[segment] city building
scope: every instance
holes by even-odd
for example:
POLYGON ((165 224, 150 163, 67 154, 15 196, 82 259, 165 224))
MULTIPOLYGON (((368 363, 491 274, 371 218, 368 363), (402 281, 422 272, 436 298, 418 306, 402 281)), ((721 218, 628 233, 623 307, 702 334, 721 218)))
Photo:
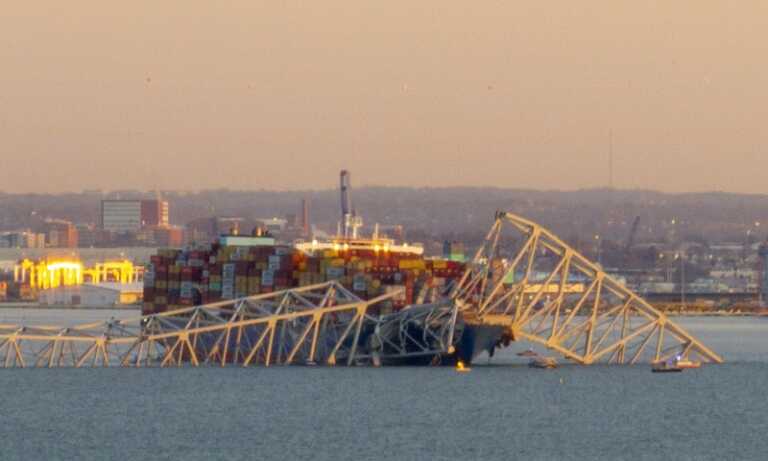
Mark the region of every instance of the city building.
POLYGON ((262 228, 268 232, 273 235, 278 235, 285 230, 289 223, 289 219, 283 219, 274 217, 276 218, 257 219, 257 222, 260 226, 262 228))
POLYGON ((167 201, 156 199, 158 200, 141 200, 141 222, 142 226, 169 226, 169 206, 167 201))
POLYGON ((157 226, 148 228, 152 235, 151 245, 163 247, 181 247, 184 243, 184 228, 173 226, 157 226))
POLYGON ((310 211, 310 204, 308 198, 303 198, 301 202, 302 213, 301 217, 302 237, 309 237, 311 232, 310 211))
POLYGON ((239 235, 242 230, 247 230, 249 224, 243 217, 212 217, 208 218, 199 218, 186 224, 187 242, 195 241, 202 242, 209 241, 214 239, 221 235, 239 235))
POLYGON ((115 232, 134 232, 138 231, 144 227, 153 226, 169 226, 169 206, 167 201, 159 200, 103 200, 101 203, 101 226, 103 230, 115 232))
POLYGON ((5 232, 0 235, 0 248, 45 248, 45 234, 33 232, 29 230, 23 230, 25 231, 5 232))
POLYGON ((103 230, 114 232, 135 232, 141 229, 142 219, 142 202, 139 200, 103 200, 101 203, 101 226, 103 230))
POLYGON ((45 221, 44 226, 47 244, 48 247, 59 248, 78 248, 78 231, 74 224, 68 221, 57 219, 50 219, 45 221))

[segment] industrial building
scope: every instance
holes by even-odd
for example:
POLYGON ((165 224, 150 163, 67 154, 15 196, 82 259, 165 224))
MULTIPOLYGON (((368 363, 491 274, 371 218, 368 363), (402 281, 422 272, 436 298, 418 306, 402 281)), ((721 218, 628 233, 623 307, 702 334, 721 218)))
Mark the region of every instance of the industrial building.
POLYGON ((149 246, 170 247, 179 247, 183 245, 184 241, 184 228, 173 226, 145 226, 141 231, 137 233, 137 240, 149 246))
POLYGON ((58 305, 76 307, 108 307, 137 304, 141 301, 142 291, 142 282, 124 284, 107 282, 98 284, 64 285, 39 291, 38 304, 52 306, 58 305))

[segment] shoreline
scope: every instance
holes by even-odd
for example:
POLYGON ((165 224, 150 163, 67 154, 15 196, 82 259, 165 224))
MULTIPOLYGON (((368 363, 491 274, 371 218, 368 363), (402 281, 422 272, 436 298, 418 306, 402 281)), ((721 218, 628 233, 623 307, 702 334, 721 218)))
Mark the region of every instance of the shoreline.
POLYGON ((116 310, 137 311, 141 311, 141 305, 128 305, 106 306, 82 306, 60 305, 43 305, 35 303, 23 302, 4 302, 0 304, 0 309, 29 309, 52 310, 70 310, 74 311, 97 310, 116 310))

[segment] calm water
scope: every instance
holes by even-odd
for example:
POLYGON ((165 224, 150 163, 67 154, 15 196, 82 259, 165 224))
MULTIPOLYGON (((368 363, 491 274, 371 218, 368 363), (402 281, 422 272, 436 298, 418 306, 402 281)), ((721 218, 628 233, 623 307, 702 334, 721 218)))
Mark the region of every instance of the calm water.
MULTIPOLYGON (((489 366, 483 359, 466 375, 443 368, 321 368, 215 369, 0 370, 0 460, 87 459, 188 459, 286 459, 341 460, 352 459, 611 459, 767 459, 768 404, 764 395, 768 385, 768 320, 748 318, 695 318, 680 321, 728 360, 727 364, 673 374, 652 374, 647 367, 566 366, 551 371, 527 369, 510 350, 496 356, 489 366)), ((88 321, 113 312, 84 313, 88 321)), ((0 321, 10 321, 13 313, 0 311, 0 321)), ((57 321, 67 313, 48 312, 57 321)))

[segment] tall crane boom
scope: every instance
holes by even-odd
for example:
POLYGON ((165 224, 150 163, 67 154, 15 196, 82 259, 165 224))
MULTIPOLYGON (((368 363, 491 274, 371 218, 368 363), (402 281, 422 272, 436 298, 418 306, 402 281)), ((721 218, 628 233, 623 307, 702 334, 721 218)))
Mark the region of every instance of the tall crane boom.
POLYGON ((351 183, 351 177, 350 173, 346 170, 341 170, 340 175, 341 208, 342 216, 342 220, 346 216, 352 214, 351 207, 351 197, 350 193, 351 183))
POLYGON ((340 175, 340 191, 342 219, 341 224, 343 227, 343 237, 348 238, 357 238, 358 229, 362 226, 362 218, 358 217, 352 207, 351 192, 351 173, 347 170, 341 170, 340 175))
POLYGON ((624 248, 625 253, 629 252, 634 244, 634 243, 639 226, 640 216, 636 216, 634 220, 624 248))

